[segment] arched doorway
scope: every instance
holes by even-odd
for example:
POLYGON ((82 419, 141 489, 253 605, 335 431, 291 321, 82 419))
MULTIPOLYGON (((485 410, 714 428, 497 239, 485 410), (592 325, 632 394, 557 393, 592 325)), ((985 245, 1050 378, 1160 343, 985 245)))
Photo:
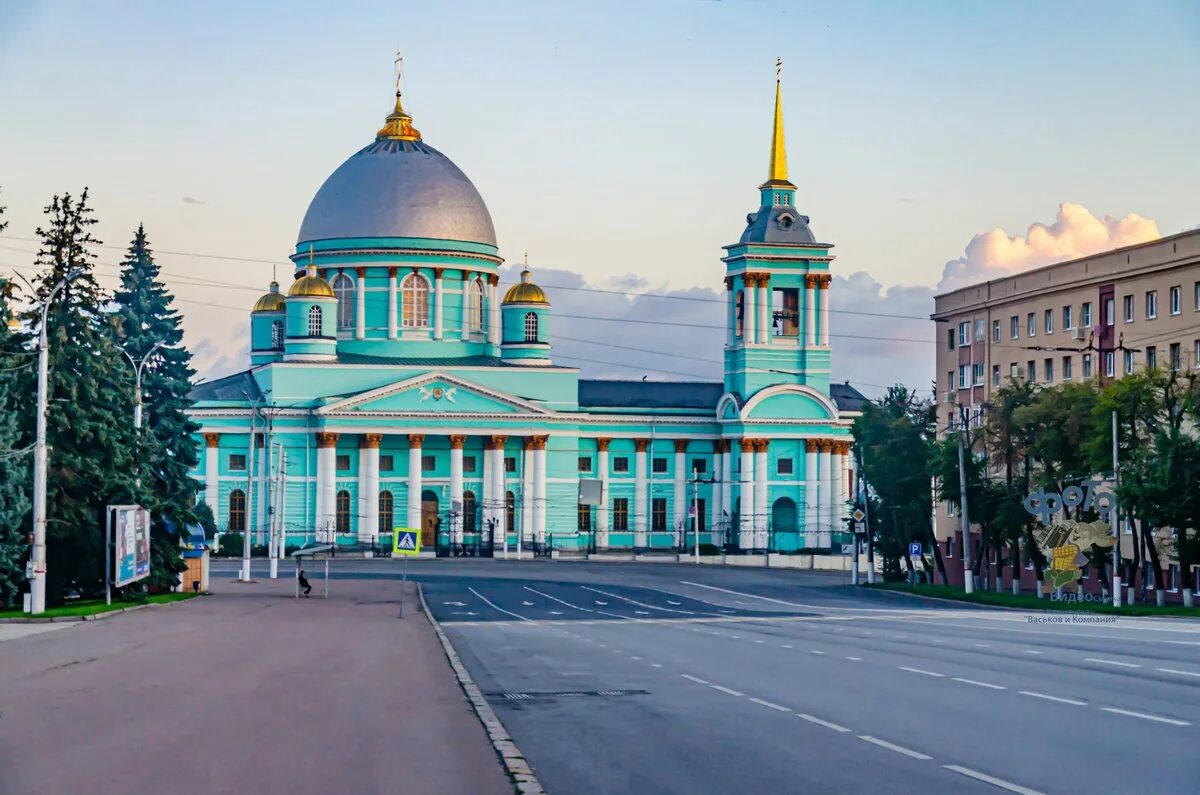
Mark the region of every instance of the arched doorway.
POLYGON ((777 551, 792 551, 800 546, 798 534, 796 502, 787 497, 780 497, 773 505, 771 515, 771 526, 772 532, 771 549, 777 551))
POLYGON ((421 509, 421 543, 423 547, 436 548, 438 527, 440 523, 439 512, 439 500, 437 494, 430 490, 424 490, 422 494, 421 509))

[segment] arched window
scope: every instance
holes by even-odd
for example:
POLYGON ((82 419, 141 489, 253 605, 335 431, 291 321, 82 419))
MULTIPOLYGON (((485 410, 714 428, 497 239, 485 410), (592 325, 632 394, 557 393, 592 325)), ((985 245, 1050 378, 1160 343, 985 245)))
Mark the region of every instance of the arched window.
POLYGON ((741 337, 744 333, 744 321, 745 299, 744 291, 740 290, 736 293, 735 303, 736 315, 735 332, 736 336, 741 337))
POLYGON ((463 495, 463 532, 468 533, 472 533, 476 532, 476 498, 473 492, 467 491, 463 495))
POLYGON ((391 491, 380 491, 378 498, 378 528, 380 533, 388 533, 393 531, 394 500, 391 491))
POLYGON ((513 532, 515 529, 515 494, 511 491, 507 491, 505 498, 505 524, 506 532, 513 532))
POLYGON ((482 331, 483 325, 484 291, 483 282, 479 279, 475 279, 469 287, 467 299, 467 322, 469 331, 482 331))
POLYGON ((344 273, 339 273, 332 283, 333 289, 338 302, 337 313, 337 329, 349 329, 354 328, 356 320, 356 289, 352 280, 344 273))
POLYGON ((318 337, 322 335, 322 309, 315 305, 310 307, 308 315, 308 336, 313 337, 318 337))
POLYGON ((404 328, 426 328, 429 324, 429 286, 427 281, 417 273, 411 273, 402 281, 402 324, 404 328))
POLYGON ((273 321, 271 328, 271 348, 275 350, 282 350, 284 346, 284 325, 282 321, 273 321))
POLYGON ((527 312, 524 320, 525 342, 538 342, 538 315, 534 312, 527 312))
POLYGON ((347 490, 340 490, 336 496, 336 532, 341 533, 350 533, 350 514, 351 504, 350 495, 347 490))
POLYGON ((227 528, 229 532, 244 532, 246 528, 246 497, 244 491, 236 489, 230 492, 228 499, 228 526, 227 528))

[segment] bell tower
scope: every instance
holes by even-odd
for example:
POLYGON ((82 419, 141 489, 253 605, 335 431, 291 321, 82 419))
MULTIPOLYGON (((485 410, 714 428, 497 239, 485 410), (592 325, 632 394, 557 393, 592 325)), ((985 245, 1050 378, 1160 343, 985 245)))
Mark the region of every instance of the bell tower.
POLYGON ((778 60, 772 137, 767 181, 760 185, 760 207, 746 217, 746 227, 737 243, 726 246, 727 336, 724 351, 724 388, 746 399, 765 387, 781 384, 804 384, 828 395, 830 379, 830 353, 828 327, 831 244, 818 243, 809 226, 809 217, 799 213, 796 206, 796 186, 789 180, 783 121, 780 64, 778 60))

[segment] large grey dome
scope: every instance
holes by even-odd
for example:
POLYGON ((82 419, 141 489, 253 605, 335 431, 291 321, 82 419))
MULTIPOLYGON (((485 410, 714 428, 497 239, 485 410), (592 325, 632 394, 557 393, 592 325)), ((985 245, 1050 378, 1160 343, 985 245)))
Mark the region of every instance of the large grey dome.
POLYGON ((299 232, 298 244, 329 239, 394 237, 439 239, 496 245, 494 227, 487 208, 475 187, 463 172, 441 152, 422 142, 380 138, 349 158, 326 180, 309 205, 299 232))
POLYGON ((793 208, 779 205, 760 209, 757 213, 752 213, 747 216, 747 226, 740 239, 739 243, 771 243, 812 244, 816 242, 809 225, 809 217, 798 214, 793 208))

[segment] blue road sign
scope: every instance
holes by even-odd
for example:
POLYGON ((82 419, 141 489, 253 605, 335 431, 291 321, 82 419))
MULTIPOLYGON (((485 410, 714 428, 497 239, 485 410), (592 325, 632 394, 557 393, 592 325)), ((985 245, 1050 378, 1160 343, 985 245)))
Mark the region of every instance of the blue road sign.
POLYGON ((909 553, 911 557, 921 557, 922 553, 922 547, 921 543, 917 542, 912 542, 909 546, 909 553))
POLYGON ((420 539, 418 530, 404 528, 396 528, 394 535, 393 555, 418 555, 420 551, 420 539))

